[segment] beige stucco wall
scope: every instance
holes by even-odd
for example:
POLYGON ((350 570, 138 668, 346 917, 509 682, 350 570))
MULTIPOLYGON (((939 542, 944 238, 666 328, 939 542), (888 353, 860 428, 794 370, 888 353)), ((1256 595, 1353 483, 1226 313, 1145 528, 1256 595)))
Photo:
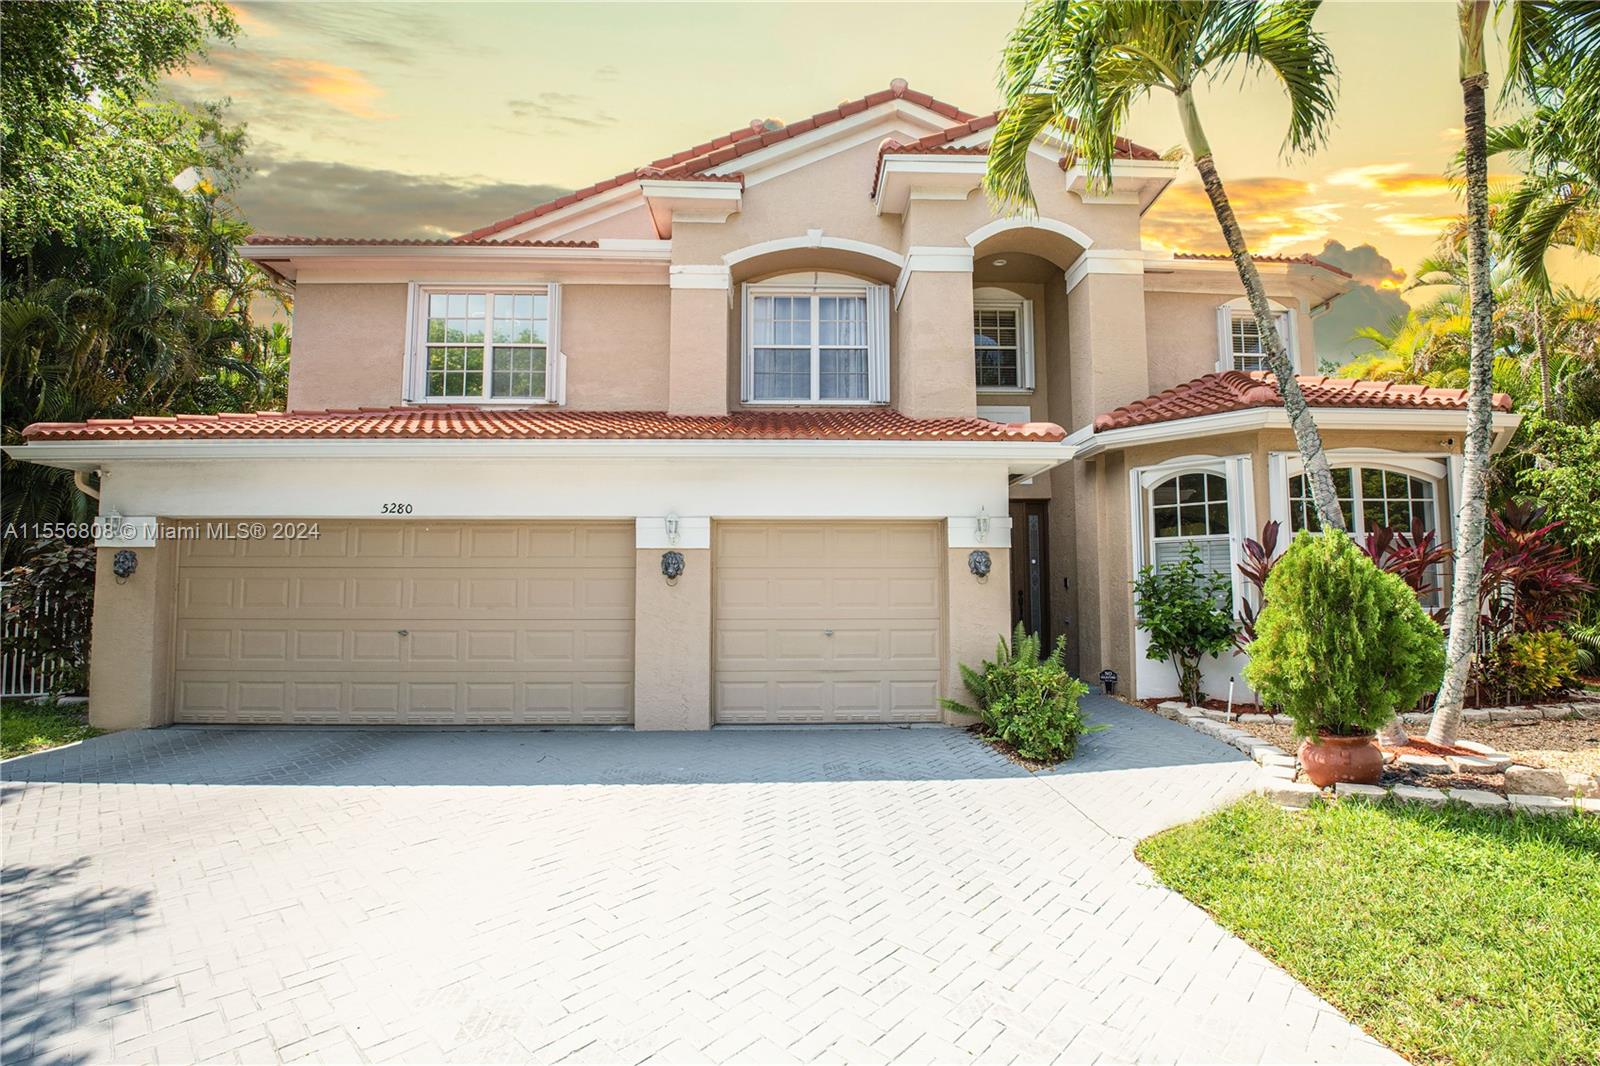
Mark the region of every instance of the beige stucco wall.
POLYGON ((293 341, 288 391, 288 407, 292 410, 394 405, 402 402, 407 322, 407 284, 318 283, 297 286, 293 318, 293 341))
POLYGON ((1089 274, 1068 295, 1068 330, 1072 404, 1070 427, 1089 425, 1097 414, 1147 396, 1151 390, 1145 355, 1144 287, 1139 275, 1089 274))
POLYGON ((712 552, 708 549, 684 549, 685 569, 675 584, 669 585, 661 573, 662 549, 640 549, 636 552, 634 723, 638 730, 695 730, 711 728, 712 552))
POLYGON ((970 273, 917 272, 911 275, 900 304, 898 399, 894 405, 907 416, 918 418, 972 417, 976 410, 976 381, 972 342, 973 287, 970 273))
POLYGON ((168 539, 152 547, 134 549, 138 560, 137 571, 120 583, 111 570, 116 549, 103 547, 96 552, 96 573, 89 685, 90 724, 107 731, 167 725, 171 720, 170 676, 176 571, 176 541, 168 539))
MULTIPOLYGON (((1221 352, 1218 334, 1218 308, 1243 294, 1236 280, 1232 290, 1200 292, 1148 290, 1144 300, 1150 391, 1158 392, 1216 370, 1221 352)), ((1303 300, 1280 284, 1268 286, 1269 297, 1292 312, 1294 324, 1298 372, 1314 374, 1317 363, 1313 322, 1303 300)))
POLYGON ((739 372, 730 361, 728 292, 721 289, 678 288, 671 291, 671 301, 668 385, 668 412, 682 415, 718 415, 728 413, 729 374, 739 372))
POLYGON ((660 285, 566 285, 562 287, 561 347, 567 358, 567 404, 575 410, 662 410, 668 407, 670 290, 660 285))
MULTIPOLYGON (((947 630, 943 695, 971 705, 972 697, 963 684, 959 668, 962 663, 978 669, 984 660, 993 658, 997 642, 1011 631, 1010 582, 1010 549, 992 547, 988 549, 993 569, 986 579, 979 580, 970 571, 968 561, 971 548, 947 548, 945 601, 947 630)), ((945 712, 946 721, 956 724, 964 724, 960 716, 945 712)))

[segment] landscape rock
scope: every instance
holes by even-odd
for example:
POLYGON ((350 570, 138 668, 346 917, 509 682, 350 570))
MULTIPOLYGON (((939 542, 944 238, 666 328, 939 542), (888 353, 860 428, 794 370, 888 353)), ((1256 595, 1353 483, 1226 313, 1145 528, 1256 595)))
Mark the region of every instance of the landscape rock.
POLYGON ((1488 710, 1489 722, 1502 722, 1525 723, 1539 720, 1543 716, 1527 708, 1492 708, 1488 710))
POLYGON ((1482 723, 1490 720, 1490 713, 1488 709, 1479 708, 1463 709, 1462 716, 1462 721, 1467 722, 1482 723))
POLYGON ((1449 773, 1450 765, 1443 757, 1421 754, 1403 753, 1399 755, 1397 761, 1400 766, 1409 768, 1425 774, 1438 774, 1449 773))
POLYGON ((1511 761, 1507 755, 1497 759, 1479 756, 1450 755, 1444 758, 1452 771, 1465 774, 1489 774, 1499 772, 1509 766, 1511 761))
POLYGON ((1405 785, 1395 785, 1391 793, 1396 799, 1408 802, 1414 802, 1434 807, 1442 807, 1446 801, 1446 796, 1443 790, 1405 785))
POLYGON ((1475 808, 1488 809, 1505 809, 1508 805, 1508 801, 1503 797, 1495 793, 1483 790, 1465 789, 1451 789, 1448 794, 1448 801, 1462 803, 1475 808))
POLYGON ((1486 756, 1504 755, 1499 750, 1490 745, 1469 740, 1458 740, 1455 746, 1471 752, 1486 756))
POLYGON ((1273 715, 1257 713, 1249 713, 1238 716, 1238 720, 1242 722, 1262 724, 1272 723, 1275 719, 1273 715))
POLYGON ((1362 799, 1375 802, 1383 800, 1388 794, 1387 790, 1380 786, 1346 782, 1337 782, 1334 786, 1335 795, 1340 798, 1362 799))
POLYGON ((1281 780, 1269 775, 1264 777, 1258 786, 1259 792, 1266 798, 1282 807, 1300 809, 1307 808, 1321 794, 1319 789, 1307 782, 1281 780))
POLYGON ((1531 813, 1548 814, 1572 814, 1577 809, 1572 800, 1554 796, 1538 795, 1512 795, 1508 797, 1512 809, 1531 813))
POLYGON ((1505 784, 1508 795, 1566 796, 1570 791, 1565 774, 1561 771, 1514 764, 1505 769, 1505 784))
POLYGON ((1161 716, 1174 721, 1181 721, 1189 707, 1181 701, 1166 701, 1157 705, 1156 710, 1161 716))

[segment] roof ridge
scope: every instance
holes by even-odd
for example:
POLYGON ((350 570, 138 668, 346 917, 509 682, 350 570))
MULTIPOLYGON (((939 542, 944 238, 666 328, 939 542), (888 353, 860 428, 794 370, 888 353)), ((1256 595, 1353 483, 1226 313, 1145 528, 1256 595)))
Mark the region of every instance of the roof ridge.
MULTIPOLYGON (((1251 253, 1251 259, 1256 262, 1309 265, 1319 267, 1346 278, 1353 279, 1354 275, 1343 269, 1308 253, 1302 253, 1296 256, 1251 253)), ((1214 253, 1187 251, 1176 251, 1171 254, 1174 259, 1198 261, 1231 261, 1231 253, 1214 253)))

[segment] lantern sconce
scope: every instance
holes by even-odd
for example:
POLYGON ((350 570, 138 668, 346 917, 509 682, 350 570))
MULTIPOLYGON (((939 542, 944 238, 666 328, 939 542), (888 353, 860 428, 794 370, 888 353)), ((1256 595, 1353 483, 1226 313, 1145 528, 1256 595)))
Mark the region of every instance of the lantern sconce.
POLYGON ((981 581, 985 581, 992 570, 992 561, 989 553, 984 550, 974 550, 969 555, 968 562, 969 570, 981 581))
POLYGON ((685 569, 685 558, 682 552, 670 549, 662 554, 661 563, 661 571, 666 579, 669 586, 675 585, 685 569))
POLYGON ((119 584, 125 583, 137 570, 138 560, 137 553, 130 549, 122 549, 115 552, 112 562, 112 569, 114 576, 119 584))
POLYGON ((980 543, 986 542, 990 527, 990 520, 985 508, 981 508, 975 519, 975 539, 980 543))
POLYGON ((680 519, 676 513, 670 513, 664 519, 664 526, 667 539, 670 545, 677 545, 680 537, 680 519))

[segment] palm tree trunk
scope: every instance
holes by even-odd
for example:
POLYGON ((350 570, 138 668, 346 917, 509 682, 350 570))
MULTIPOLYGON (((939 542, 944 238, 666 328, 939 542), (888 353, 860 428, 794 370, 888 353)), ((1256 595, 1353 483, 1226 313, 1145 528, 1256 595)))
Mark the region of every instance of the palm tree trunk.
POLYGON ((1462 41, 1461 78, 1464 105, 1466 198, 1471 339, 1467 427, 1459 508, 1446 671, 1427 736, 1433 744, 1452 745, 1458 733, 1468 678, 1477 640, 1486 520, 1487 473, 1492 429, 1492 290, 1488 249, 1488 217, 1485 98, 1487 80, 1483 36, 1489 6, 1486 0, 1459 0, 1462 41))
POLYGON ((1189 88, 1177 94, 1180 117, 1191 152, 1249 300, 1266 355, 1301 455, 1319 521, 1323 528, 1345 530, 1345 523, 1320 435, 1281 338, 1262 283, 1218 173, 1189 88))

